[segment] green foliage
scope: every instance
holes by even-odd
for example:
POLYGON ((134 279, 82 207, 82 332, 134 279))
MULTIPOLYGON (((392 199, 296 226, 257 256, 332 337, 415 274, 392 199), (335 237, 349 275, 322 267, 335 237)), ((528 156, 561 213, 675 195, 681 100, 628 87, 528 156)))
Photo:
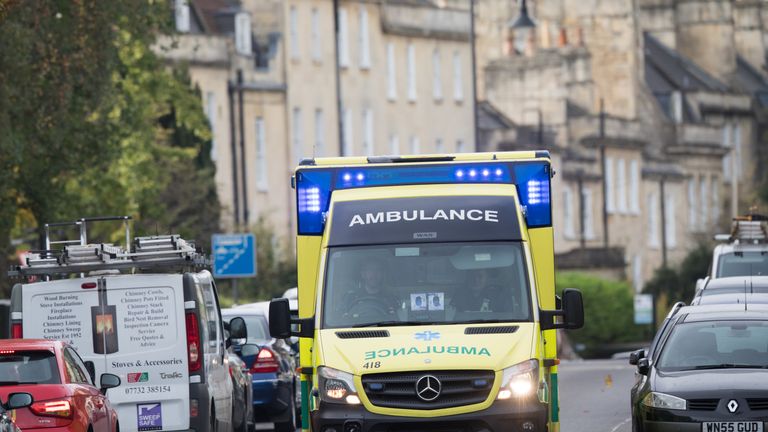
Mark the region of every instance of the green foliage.
POLYGON ((584 328, 567 333, 569 337, 575 344, 583 344, 586 348, 579 354, 587 357, 595 355, 604 350, 606 345, 612 345, 637 342, 645 340, 649 331, 649 326, 640 326, 634 324, 633 288, 626 282, 621 282, 599 278, 585 273, 556 273, 556 290, 560 294, 564 288, 578 288, 582 293, 584 301, 585 323, 584 328))
POLYGON ((694 249, 689 252, 680 265, 675 268, 661 267, 656 270, 652 279, 647 282, 644 288, 644 292, 652 294, 658 299, 666 299, 666 304, 656 305, 665 312, 673 304, 679 301, 689 302, 693 297, 697 279, 706 277, 712 257, 712 247, 704 243, 700 243, 694 249))
MULTIPOLYGON (((11 234, 33 240, 28 231, 44 222, 71 220, 83 216, 123 214, 134 215, 137 233, 177 232, 208 247, 211 234, 219 230, 220 209, 214 181, 214 167, 210 157, 210 132, 198 94, 191 86, 186 69, 168 70, 150 48, 157 35, 170 28, 172 11, 168 2, 137 0, 106 1, 96 0, 28 0, 21 2, 3 2, 0 11, 0 137, 0 268, 6 268, 8 256, 14 252, 10 246, 11 234)), ((117 226, 92 233, 101 238, 119 239, 117 226)), ((22 247, 38 247, 32 242, 22 247)))

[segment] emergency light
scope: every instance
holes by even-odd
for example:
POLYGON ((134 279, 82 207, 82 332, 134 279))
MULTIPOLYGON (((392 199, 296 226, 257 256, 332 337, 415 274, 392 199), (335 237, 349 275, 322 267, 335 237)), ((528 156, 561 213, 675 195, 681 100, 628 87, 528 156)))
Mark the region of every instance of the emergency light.
POLYGON ((298 222, 298 235, 321 235, 324 229, 326 215, 330 205, 331 194, 335 190, 371 187, 424 184, 458 184, 477 183, 482 184, 493 183, 512 184, 516 186, 528 228, 548 227, 552 225, 551 209, 550 164, 545 162, 483 162, 473 163, 389 166, 383 167, 370 166, 314 168, 300 169, 296 174, 298 222))

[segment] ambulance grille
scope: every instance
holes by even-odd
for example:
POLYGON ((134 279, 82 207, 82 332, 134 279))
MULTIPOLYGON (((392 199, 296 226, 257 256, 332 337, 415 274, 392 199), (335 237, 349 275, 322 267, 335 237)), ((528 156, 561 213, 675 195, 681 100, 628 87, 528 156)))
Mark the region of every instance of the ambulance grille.
POLYGON ((495 375, 494 371, 480 370, 468 371, 427 371, 372 374, 362 375, 362 381, 364 390, 371 403, 376 406, 390 408, 431 410, 463 406, 481 403, 487 399, 492 389, 495 375), (416 389, 417 381, 428 374, 440 380, 440 394, 434 400, 426 401, 418 397, 416 389))
POLYGON ((514 333, 518 330, 518 326, 493 326, 489 327, 469 327, 465 328, 465 334, 499 334, 514 333))
POLYGON ((388 330, 362 330, 358 331, 339 331, 334 334, 341 339, 373 338, 388 337, 390 335, 388 330))

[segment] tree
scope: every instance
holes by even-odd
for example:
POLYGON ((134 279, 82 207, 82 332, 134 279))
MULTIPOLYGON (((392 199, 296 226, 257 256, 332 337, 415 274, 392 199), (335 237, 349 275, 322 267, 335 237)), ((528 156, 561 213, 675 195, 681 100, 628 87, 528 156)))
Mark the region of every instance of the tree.
MULTIPOLYGON (((169 3, 140 0, 103 1, 97 0, 30 0, 0 4, 0 118, 0 226, 0 268, 7 268, 11 233, 19 233, 47 221, 68 220, 90 215, 133 214, 139 228, 152 232, 182 229, 182 235, 195 237, 205 243, 218 228, 219 210, 210 158, 210 133, 198 95, 191 86, 185 69, 169 71, 150 49, 158 33, 169 30, 172 13, 169 3)), ((108 237, 115 234, 108 231, 97 233, 108 237)))
POLYGON ((644 288, 645 293, 653 294, 657 299, 666 298, 666 304, 656 305, 666 311, 674 303, 681 301, 688 302, 693 298, 697 279, 706 277, 712 257, 712 247, 705 243, 700 243, 690 251, 676 269, 665 267, 661 267, 656 270, 652 279, 647 282, 644 288))

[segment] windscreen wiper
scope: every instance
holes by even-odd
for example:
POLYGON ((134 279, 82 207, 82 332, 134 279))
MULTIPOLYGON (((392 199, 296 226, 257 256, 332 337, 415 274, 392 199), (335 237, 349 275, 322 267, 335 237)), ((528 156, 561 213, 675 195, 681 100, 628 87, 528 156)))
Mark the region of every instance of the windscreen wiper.
POLYGON ((374 327, 397 326, 420 325, 428 325, 441 324, 436 322, 420 321, 406 321, 392 320, 390 321, 385 321, 372 323, 368 323, 353 325, 352 328, 369 327, 374 327))
POLYGON ((474 319, 476 320, 472 320, 462 321, 453 322, 450 324, 472 324, 493 323, 512 323, 516 321, 505 320, 499 319, 474 319))
POLYGON ((717 369, 740 368, 764 368, 763 366, 755 365, 744 364, 723 363, 721 364, 705 365, 701 365, 688 369, 684 370, 702 370, 717 369))

